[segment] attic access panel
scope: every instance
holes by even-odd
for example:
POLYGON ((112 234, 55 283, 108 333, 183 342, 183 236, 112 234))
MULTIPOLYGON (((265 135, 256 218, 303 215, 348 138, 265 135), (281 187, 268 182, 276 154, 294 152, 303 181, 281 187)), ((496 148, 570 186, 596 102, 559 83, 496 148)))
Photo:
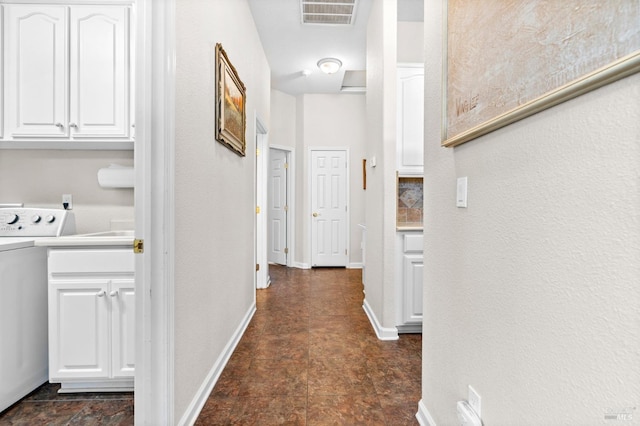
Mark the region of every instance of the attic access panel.
POLYGON ((317 24, 340 25, 352 25, 354 22, 355 13, 358 0, 300 0, 301 8, 301 18, 303 24, 317 24))

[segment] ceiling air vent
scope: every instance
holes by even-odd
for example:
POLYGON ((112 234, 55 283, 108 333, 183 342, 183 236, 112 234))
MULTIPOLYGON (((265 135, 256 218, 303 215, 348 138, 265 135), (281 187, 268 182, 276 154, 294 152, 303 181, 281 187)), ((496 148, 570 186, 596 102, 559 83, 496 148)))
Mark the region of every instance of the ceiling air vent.
POLYGON ((354 19, 357 0, 301 0, 302 24, 318 24, 341 25, 350 25, 354 23, 354 19))

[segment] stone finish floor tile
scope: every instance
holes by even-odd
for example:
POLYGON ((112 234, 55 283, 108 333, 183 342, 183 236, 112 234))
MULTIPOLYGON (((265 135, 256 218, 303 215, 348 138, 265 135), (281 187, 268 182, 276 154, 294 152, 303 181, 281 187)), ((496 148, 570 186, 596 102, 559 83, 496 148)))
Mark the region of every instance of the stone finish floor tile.
POLYGON ((306 413, 307 409, 305 396, 274 396, 272 397, 244 398, 238 400, 233 410, 230 415, 229 423, 235 425, 306 425, 306 413))
POLYGON ((93 393, 71 394, 57 394, 60 384, 53 384, 45 383, 20 401, 0 413, 0 425, 25 426, 101 425, 108 426, 128 426, 134 424, 134 406, 133 393, 93 393))
POLYGON ((248 370, 239 378, 240 386, 239 395, 252 397, 273 396, 277 395, 282 396, 297 396, 306 394, 307 384, 308 360, 256 359, 252 361, 248 370))
POLYGON ((309 270, 293 269, 270 264, 271 287, 257 292, 257 312, 198 418, 197 425, 417 425, 416 415, 420 398, 421 376, 421 335, 401 335, 398 341, 379 341, 363 309, 363 290, 360 270, 322 268, 309 270))
MULTIPOLYGON (((306 270, 270 265, 271 287, 257 292, 257 311, 206 402, 196 422, 198 426, 222 425, 417 425, 415 415, 421 395, 421 358, 422 336, 418 334, 401 335, 398 341, 379 341, 362 307, 363 295, 360 269, 322 268, 306 270)), ((38 426, 43 425, 133 425, 133 393, 75 394, 58 394, 59 385, 47 383, 0 414, 0 425, 38 426)))
POLYGON ((217 396, 213 397, 213 394, 206 402, 195 423, 196 426, 222 425, 226 425, 230 424, 232 410, 236 402, 237 398, 233 397, 225 398, 227 397, 217 396))
POLYGON ((375 394, 375 390, 371 379, 368 374, 366 364, 353 362, 353 360, 341 358, 322 358, 310 360, 308 381, 309 379, 308 395, 368 395, 375 394))
POLYGON ((89 425, 116 426, 134 425, 134 409, 132 401, 123 404, 122 401, 112 399, 107 401, 99 401, 95 400, 88 402, 80 412, 74 416, 68 424, 80 426, 89 425))
POLYGON ((331 396, 309 396, 307 419, 307 425, 362 425, 371 426, 393 424, 385 422, 384 412, 376 395, 335 395, 331 396))

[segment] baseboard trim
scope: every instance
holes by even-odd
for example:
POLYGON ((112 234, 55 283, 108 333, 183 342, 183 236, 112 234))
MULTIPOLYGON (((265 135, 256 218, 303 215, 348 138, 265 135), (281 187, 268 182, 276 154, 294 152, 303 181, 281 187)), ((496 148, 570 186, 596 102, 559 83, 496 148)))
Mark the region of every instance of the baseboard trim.
POLYGON ((404 325, 397 325, 398 332, 399 334, 406 333, 417 334, 421 334, 422 332, 422 324, 406 324, 404 325))
POLYGON ((415 416, 418 422, 422 426, 436 426, 435 420, 433 418, 426 407, 423 400, 421 398, 418 405, 418 411, 415 416))
POLYGON ((398 332, 395 327, 391 328, 386 328, 382 327, 373 311, 365 298, 363 302, 363 308, 379 340, 398 340, 399 338, 398 332))
POLYGON ((299 262, 294 262, 293 265, 293 267, 300 269, 311 269, 310 265, 305 263, 299 262))
MULTIPOLYGON (((301 262, 293 262, 292 267, 300 269, 311 269, 311 268, 310 264, 305 263, 301 262)), ((363 266, 361 262, 352 262, 345 266, 346 269, 363 269, 363 266)))
POLYGON ((193 425, 197 419, 216 383, 244 333, 256 311, 255 301, 246 314, 238 327, 209 372, 187 409, 177 424, 181 426, 186 425, 193 425))

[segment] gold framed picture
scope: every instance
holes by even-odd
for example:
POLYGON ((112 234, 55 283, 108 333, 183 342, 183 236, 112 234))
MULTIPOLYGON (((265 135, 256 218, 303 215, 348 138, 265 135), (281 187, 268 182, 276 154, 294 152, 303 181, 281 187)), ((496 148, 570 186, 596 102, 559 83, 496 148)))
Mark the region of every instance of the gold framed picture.
POLYGON ((217 140, 241 156, 245 156, 246 146, 245 132, 246 128, 246 89, 239 77, 235 68, 231 63, 221 44, 217 42, 215 50, 216 59, 215 63, 216 69, 215 73, 216 85, 216 104, 215 113, 216 117, 215 136, 217 140))

